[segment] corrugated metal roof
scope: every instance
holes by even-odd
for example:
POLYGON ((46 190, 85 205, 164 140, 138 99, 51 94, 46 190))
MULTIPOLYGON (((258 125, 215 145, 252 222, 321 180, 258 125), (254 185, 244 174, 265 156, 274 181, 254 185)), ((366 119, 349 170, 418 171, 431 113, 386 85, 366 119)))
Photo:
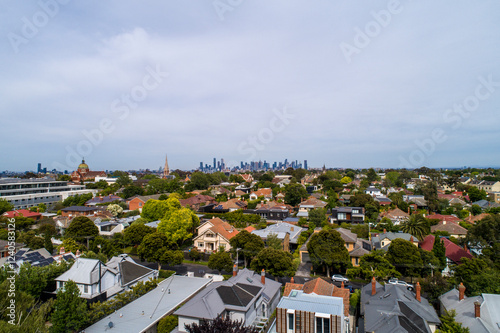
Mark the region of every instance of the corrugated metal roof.
POLYGON ((310 294, 305 294, 302 290, 297 291, 293 290, 288 297, 283 297, 277 306, 278 308, 289 309, 319 313, 331 314, 332 315, 343 316, 343 299, 339 297, 326 296, 310 294))

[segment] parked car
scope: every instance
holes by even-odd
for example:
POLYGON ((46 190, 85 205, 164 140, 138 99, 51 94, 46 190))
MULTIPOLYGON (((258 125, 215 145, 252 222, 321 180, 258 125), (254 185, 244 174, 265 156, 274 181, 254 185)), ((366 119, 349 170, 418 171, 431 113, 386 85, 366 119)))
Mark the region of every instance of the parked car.
POLYGON ((396 279, 389 279, 388 282, 390 284, 403 286, 407 288, 408 290, 412 291, 414 290, 414 286, 404 281, 403 281, 396 279))
POLYGON ((341 282, 348 283, 349 281, 349 279, 341 275, 337 274, 332 276, 332 281, 337 282, 341 282))
POLYGON ((350 293, 354 293, 354 288, 350 285, 344 285, 344 288, 348 289, 350 292, 350 293))

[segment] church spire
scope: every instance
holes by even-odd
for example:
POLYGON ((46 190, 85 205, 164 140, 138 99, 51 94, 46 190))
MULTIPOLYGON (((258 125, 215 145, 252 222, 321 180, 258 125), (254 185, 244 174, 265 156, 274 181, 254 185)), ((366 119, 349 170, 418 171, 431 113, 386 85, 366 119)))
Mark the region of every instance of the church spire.
POLYGON ((170 175, 170 170, 168 164, 168 159, 166 154, 165 163, 165 164, 163 172, 163 178, 168 178, 166 177, 170 175))

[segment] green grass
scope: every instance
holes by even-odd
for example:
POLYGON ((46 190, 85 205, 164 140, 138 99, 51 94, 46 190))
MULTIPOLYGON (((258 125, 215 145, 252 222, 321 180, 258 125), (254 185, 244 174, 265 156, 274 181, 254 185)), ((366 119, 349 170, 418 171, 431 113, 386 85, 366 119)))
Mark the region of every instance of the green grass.
POLYGON ((197 264, 201 265, 208 266, 208 262, 206 261, 197 261, 187 260, 183 260, 183 264, 197 264))

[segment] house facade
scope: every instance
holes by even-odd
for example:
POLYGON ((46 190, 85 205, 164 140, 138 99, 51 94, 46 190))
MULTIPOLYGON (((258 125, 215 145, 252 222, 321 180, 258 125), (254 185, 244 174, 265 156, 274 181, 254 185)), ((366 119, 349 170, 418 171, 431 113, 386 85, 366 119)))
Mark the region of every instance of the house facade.
POLYGON ((338 207, 331 210, 330 222, 335 224, 348 223, 364 223, 365 217, 365 213, 364 208, 360 207, 338 207))
POLYGON ((227 251, 231 249, 230 239, 238 234, 238 231, 233 226, 219 218, 215 217, 201 224, 197 229, 198 235, 193 240, 194 246, 201 252, 208 252, 217 251, 221 247, 227 251))

